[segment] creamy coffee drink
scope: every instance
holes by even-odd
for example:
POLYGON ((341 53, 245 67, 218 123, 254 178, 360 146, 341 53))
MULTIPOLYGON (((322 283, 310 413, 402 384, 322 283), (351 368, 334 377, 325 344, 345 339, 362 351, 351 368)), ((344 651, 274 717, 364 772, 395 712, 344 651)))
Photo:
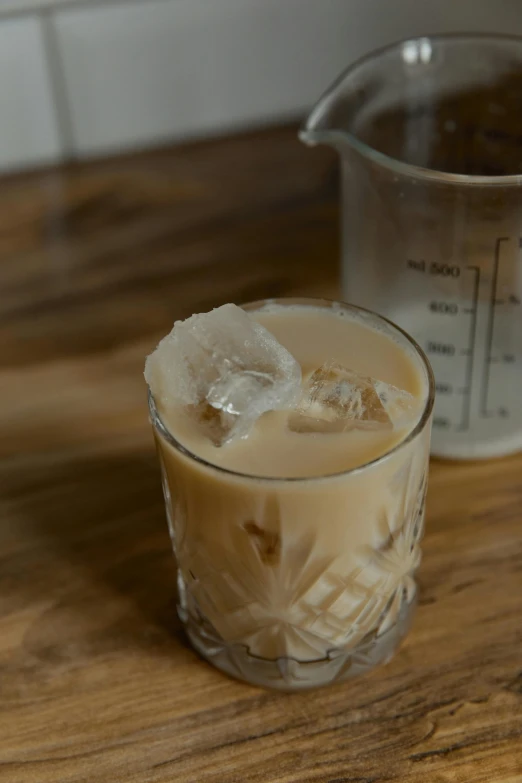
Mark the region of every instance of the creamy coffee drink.
POLYGON ((147 361, 146 374, 171 533, 178 564, 179 611, 195 648, 221 669, 254 683, 291 690, 324 684, 356 674, 390 657, 407 629, 416 591, 414 573, 419 563, 429 448, 432 378, 424 357, 406 335, 373 314, 343 305, 311 300, 253 304, 245 311, 230 305, 177 325, 147 361))

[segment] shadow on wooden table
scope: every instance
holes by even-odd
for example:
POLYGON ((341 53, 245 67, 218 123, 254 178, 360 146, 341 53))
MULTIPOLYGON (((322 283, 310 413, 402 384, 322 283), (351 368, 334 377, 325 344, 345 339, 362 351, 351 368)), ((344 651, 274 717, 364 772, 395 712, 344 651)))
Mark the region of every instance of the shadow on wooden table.
MULTIPOLYGON (((158 467, 154 451, 145 449, 137 452, 39 459, 38 464, 10 476, 8 503, 14 506, 18 541, 22 526, 27 547, 19 556, 26 570, 7 585, 8 608, 29 607, 36 614, 24 637, 24 646, 40 657, 66 659, 142 649, 152 654, 191 655, 175 610, 175 566, 166 524, 158 467)), ((5 577, 9 581, 9 572, 0 577, 0 591, 5 577)))

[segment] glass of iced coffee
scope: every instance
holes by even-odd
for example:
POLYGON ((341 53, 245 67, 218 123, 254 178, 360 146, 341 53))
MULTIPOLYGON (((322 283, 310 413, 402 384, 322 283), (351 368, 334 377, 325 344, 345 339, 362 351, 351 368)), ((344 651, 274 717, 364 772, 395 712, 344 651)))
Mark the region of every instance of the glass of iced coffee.
POLYGON ((148 385, 150 413, 161 467, 169 527, 178 566, 179 613, 194 648, 219 669, 253 684, 285 690, 299 690, 341 681, 389 660, 409 628, 416 597, 415 572, 419 564, 426 489, 434 382, 428 362, 417 344, 395 325, 372 313, 344 304, 319 300, 282 299, 253 303, 241 308, 231 304, 177 323, 147 360, 145 374, 148 385))

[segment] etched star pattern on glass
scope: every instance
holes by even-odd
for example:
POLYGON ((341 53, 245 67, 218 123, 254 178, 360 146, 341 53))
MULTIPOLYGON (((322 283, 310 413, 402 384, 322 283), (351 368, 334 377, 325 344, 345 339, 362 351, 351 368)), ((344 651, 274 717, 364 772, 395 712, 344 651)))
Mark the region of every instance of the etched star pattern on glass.
POLYGON ((307 669, 314 683, 313 663, 331 680, 361 672, 390 656, 407 624, 416 593, 414 574, 419 564, 426 489, 426 470, 415 470, 411 461, 394 476, 396 497, 394 505, 383 510, 376 523, 381 539, 380 546, 362 548, 353 554, 351 568, 343 570, 346 558, 319 554, 313 535, 285 540, 284 525, 276 497, 268 497, 263 511, 257 520, 230 525, 221 541, 213 544, 211 556, 196 538, 187 534, 186 509, 180 492, 176 502, 172 501, 167 481, 165 499, 170 512, 182 591, 182 611, 189 625, 204 629, 205 653, 227 658, 229 667, 241 676, 245 654, 256 667, 263 661, 274 685, 278 679, 292 687, 310 685, 307 669))

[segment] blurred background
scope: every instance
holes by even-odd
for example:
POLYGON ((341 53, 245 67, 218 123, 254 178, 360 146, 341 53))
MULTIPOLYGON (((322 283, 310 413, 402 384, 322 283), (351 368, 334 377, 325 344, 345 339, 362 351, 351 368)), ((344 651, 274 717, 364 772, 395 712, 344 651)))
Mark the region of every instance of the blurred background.
POLYGON ((213 136, 301 117, 340 70, 360 55, 398 39, 421 34, 454 31, 491 31, 522 34, 522 5, 519 0, 107 0, 0 0, 0 172, 11 172, 61 161, 147 148, 195 138, 213 136))
POLYGON ((238 303, 274 296, 339 296, 339 169, 336 151, 324 146, 309 149, 297 137, 298 124, 335 76, 358 56, 401 38, 450 31, 522 32, 522 0, 106 0, 0 0, 0 376, 6 413, 0 455, 17 453, 41 435, 40 448, 83 447, 99 438, 136 436, 151 446, 144 399, 143 360, 176 320, 230 301, 238 303))

